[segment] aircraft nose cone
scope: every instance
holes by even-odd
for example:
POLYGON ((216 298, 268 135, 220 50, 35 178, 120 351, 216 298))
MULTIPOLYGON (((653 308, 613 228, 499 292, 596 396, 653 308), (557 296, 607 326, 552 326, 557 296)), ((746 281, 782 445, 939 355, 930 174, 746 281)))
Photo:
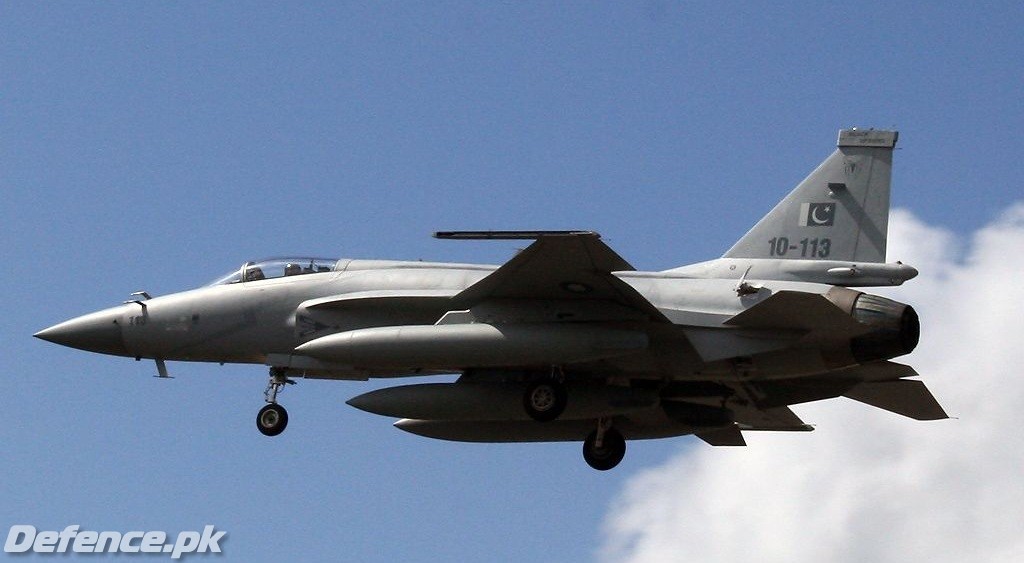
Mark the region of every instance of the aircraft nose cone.
POLYGON ((66 321, 45 329, 34 334, 35 337, 61 345, 88 351, 117 355, 129 355, 126 349, 120 325, 123 309, 119 307, 89 314, 66 321))

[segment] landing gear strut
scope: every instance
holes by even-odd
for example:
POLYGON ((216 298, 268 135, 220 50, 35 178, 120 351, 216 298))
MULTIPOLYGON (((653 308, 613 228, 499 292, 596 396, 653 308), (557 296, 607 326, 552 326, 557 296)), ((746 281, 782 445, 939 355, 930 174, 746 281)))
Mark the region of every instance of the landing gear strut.
POLYGON ((603 418, 598 421, 597 428, 588 435, 583 445, 583 456, 588 465, 597 470, 604 471, 611 469, 618 465, 624 457, 626 449, 626 443, 622 434, 613 428, 611 419, 603 418))
POLYGON ((266 436, 276 436, 284 431, 288 422, 287 410, 276 402, 278 392, 287 384, 294 384, 295 381, 288 379, 284 368, 271 368, 268 384, 264 394, 267 403, 259 412, 256 419, 257 429, 266 436))

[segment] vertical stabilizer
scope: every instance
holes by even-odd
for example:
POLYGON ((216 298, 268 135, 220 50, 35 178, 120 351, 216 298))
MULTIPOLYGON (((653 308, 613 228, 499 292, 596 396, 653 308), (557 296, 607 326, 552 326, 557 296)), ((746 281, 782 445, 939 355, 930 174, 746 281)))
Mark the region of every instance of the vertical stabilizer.
POLYGON ((845 261, 852 262, 885 262, 887 227, 889 211, 892 153, 898 137, 897 131, 845 129, 840 131, 836 150, 725 254, 723 258, 750 258, 845 261))

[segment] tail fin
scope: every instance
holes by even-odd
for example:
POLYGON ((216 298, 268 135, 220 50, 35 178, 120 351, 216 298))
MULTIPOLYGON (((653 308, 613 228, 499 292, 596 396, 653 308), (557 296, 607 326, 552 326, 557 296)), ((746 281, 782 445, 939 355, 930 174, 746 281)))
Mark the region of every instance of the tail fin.
POLYGON ((885 262, 887 226, 889 212, 892 153, 898 137, 898 131, 840 129, 836 150, 725 254, 724 258, 813 259, 856 262, 885 262))

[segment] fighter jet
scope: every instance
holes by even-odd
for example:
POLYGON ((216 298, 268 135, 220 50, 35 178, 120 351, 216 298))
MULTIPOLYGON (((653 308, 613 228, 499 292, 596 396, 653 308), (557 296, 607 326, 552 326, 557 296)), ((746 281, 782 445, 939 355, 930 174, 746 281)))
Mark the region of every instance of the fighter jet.
POLYGON ((302 257, 247 262, 205 287, 158 297, 139 291, 121 305, 68 320, 34 334, 43 340, 95 352, 155 361, 160 377, 167 377, 166 361, 262 364, 269 367, 269 380, 256 424, 267 437, 281 434, 289 420, 277 399, 279 390, 299 378, 353 380, 458 374, 458 380, 393 386, 353 397, 348 405, 397 420, 396 428, 426 437, 469 442, 582 441, 585 461, 598 471, 614 468, 625 455, 626 441, 693 435, 714 446, 745 445, 743 431, 810 431, 789 405, 843 396, 922 421, 948 417, 911 367, 889 360, 912 352, 919 340, 920 320, 912 306, 850 288, 899 285, 918 274, 910 265, 885 262, 892 158, 897 131, 848 129, 839 131, 837 149, 719 259, 662 271, 637 271, 591 231, 496 231, 435 233, 439 239, 531 240, 530 245, 500 266, 468 264, 302 257))

